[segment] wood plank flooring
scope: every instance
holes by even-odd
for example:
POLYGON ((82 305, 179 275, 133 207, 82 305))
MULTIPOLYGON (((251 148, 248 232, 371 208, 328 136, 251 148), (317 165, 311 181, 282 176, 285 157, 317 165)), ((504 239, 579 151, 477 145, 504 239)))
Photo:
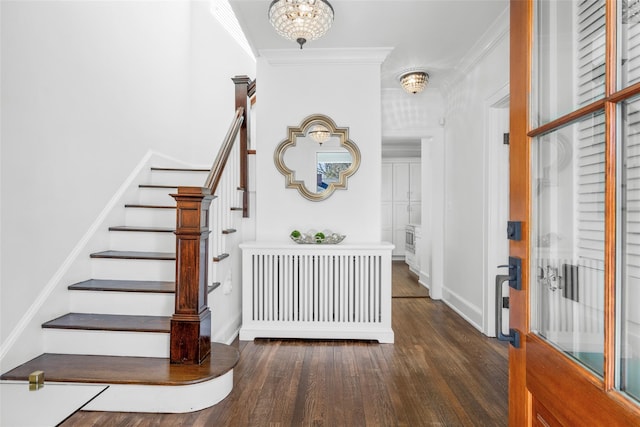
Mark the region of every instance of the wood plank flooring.
POLYGON ((414 298, 427 298, 429 295, 428 290, 417 281, 417 277, 414 273, 410 271, 407 265, 404 261, 394 261, 392 269, 392 297, 397 298, 407 298, 405 297, 414 298))
POLYGON ((401 295, 393 299, 393 324, 396 344, 380 344, 369 342, 335 341, 265 340, 237 343, 240 350, 240 360, 234 371, 234 389, 226 399, 214 407, 188 414, 149 414, 78 412, 63 423, 62 427, 113 426, 411 426, 507 426, 508 390, 507 345, 482 335, 442 302, 424 298, 424 292, 403 263, 394 263, 394 295, 401 295))

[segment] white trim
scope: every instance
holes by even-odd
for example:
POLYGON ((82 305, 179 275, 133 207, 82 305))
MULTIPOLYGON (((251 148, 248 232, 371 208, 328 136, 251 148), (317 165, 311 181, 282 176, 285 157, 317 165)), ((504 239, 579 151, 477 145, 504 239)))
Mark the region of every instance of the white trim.
POLYGON ((442 301, 448 306, 462 317, 475 328, 482 332, 482 326, 469 316, 475 315, 477 318, 482 319, 482 310, 454 292, 447 288, 444 288, 442 301), (460 304, 456 304, 457 301, 460 304))
MULTIPOLYGON (((241 309, 232 320, 227 322, 221 327, 214 327, 212 323, 212 331, 219 331, 210 339, 214 342, 221 342, 230 345, 234 341, 236 336, 238 336, 242 322, 242 314, 241 309)), ((241 254, 238 254, 239 259, 241 254)), ((213 315, 212 318, 213 321, 213 315)))
POLYGON ((210 6, 210 11, 212 15, 255 63, 256 59, 251 46, 250 46, 245 34, 240 25, 236 15, 231 7, 228 0, 212 0, 210 6))
POLYGON ((232 345, 235 340, 239 337, 240 329, 241 325, 240 327, 238 327, 224 344, 228 345, 232 345))
POLYGON ((422 253, 430 253, 430 260, 426 255, 419 263, 424 268, 429 268, 429 289, 430 297, 435 300, 442 299, 445 275, 444 266, 445 258, 444 247, 446 239, 446 217, 445 213, 446 199, 446 181, 445 160, 446 154, 444 132, 441 127, 431 138, 423 140, 422 162, 423 184, 422 188, 423 194, 422 224, 423 228, 422 253), (431 245, 430 251, 425 251, 427 243, 431 245), (428 191, 427 183, 431 187, 428 191))
POLYGON ((380 47, 378 48, 369 48, 305 49, 302 56, 299 49, 263 49, 259 51, 259 55, 266 60, 272 66, 282 65, 311 64, 331 65, 344 64, 382 64, 393 48, 380 47))
POLYGON ((482 331, 486 336, 495 337, 495 282, 494 278, 497 271, 497 266, 508 262, 507 257, 500 259, 498 252, 500 241, 495 238, 502 233, 504 241, 506 243, 506 224, 500 222, 500 210, 505 207, 500 204, 501 181, 504 177, 504 166, 497 163, 503 154, 500 149, 505 147, 499 145, 498 136, 499 131, 494 109, 505 108, 510 96, 508 81, 492 95, 485 99, 484 103, 485 133, 483 145, 484 157, 484 167, 483 228, 483 262, 482 285, 483 300, 482 331))
POLYGON ((453 72, 449 74, 449 78, 444 80, 441 86, 443 92, 446 93, 468 74, 478 63, 494 50, 497 45, 504 37, 508 37, 510 29, 510 8, 508 5, 503 12, 496 19, 487 30, 455 67, 453 72))
POLYGON ((430 290, 430 287, 431 279, 429 274, 424 272, 421 269, 418 273, 419 278, 418 279, 418 283, 425 287, 426 289, 430 290))

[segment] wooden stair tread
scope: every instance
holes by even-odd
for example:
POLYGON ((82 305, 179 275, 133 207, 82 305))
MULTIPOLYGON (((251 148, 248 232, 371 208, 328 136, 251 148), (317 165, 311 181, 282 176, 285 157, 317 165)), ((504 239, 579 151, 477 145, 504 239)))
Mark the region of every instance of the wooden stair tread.
POLYGON ((158 171, 179 172, 206 172, 206 173, 210 172, 210 169, 204 168, 181 168, 159 167, 151 167, 152 172, 153 171, 158 171))
POLYGON ((141 188, 158 189, 177 189, 178 187, 177 185, 173 185, 155 184, 141 184, 137 187, 141 188))
POLYGON ((30 372, 41 370, 45 372, 45 381, 60 382, 151 385, 162 385, 166 386, 195 384, 216 378, 228 372, 236 366, 239 358, 238 350, 234 347, 223 344, 212 342, 212 354, 201 365, 188 365, 170 364, 167 358, 132 357, 88 355, 60 354, 45 353, 2 375, 0 379, 7 380, 27 381, 30 372))
POLYGON ((217 256, 213 257, 213 261, 215 262, 219 262, 229 257, 230 255, 227 253, 222 253, 217 256))
POLYGON ((137 232, 174 232, 176 228, 172 227, 156 227, 134 226, 113 226, 109 227, 109 231, 116 231, 137 232))
POLYGON ((177 206, 173 205, 158 205, 138 204, 125 204, 125 208, 135 208, 156 209, 171 209, 175 210, 177 206))
POLYGON ((89 330, 118 331, 170 333, 170 322, 171 318, 167 316, 150 316, 128 315, 96 314, 92 313, 68 313, 56 319, 47 322, 42 325, 43 328, 60 329, 89 330))
MULTIPOLYGON (((85 281, 76 283, 67 287, 69 290, 92 291, 102 291, 148 293, 175 293, 175 282, 171 281, 148 281, 126 280, 96 279, 90 279, 85 281)), ((215 290, 221 283, 215 282, 208 286, 208 292, 215 290)))
POLYGON ((111 291, 124 292, 161 293, 175 293, 175 281, 146 281, 124 280, 89 279, 85 281, 73 284, 68 287, 69 290, 111 291))
POLYGON ((89 256, 92 258, 99 258, 122 259, 134 259, 157 260, 175 260, 176 258, 175 253, 165 252, 155 252, 133 251, 106 250, 101 252, 93 253, 89 256))

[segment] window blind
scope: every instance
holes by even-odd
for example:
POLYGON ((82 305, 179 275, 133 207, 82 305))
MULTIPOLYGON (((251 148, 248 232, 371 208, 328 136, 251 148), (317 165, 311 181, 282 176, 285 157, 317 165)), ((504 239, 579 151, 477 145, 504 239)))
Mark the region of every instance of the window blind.
MULTIPOLYGON (((577 225, 578 229, 577 252, 581 262, 598 269, 603 268, 604 258, 605 170, 605 115, 601 113, 593 116, 591 120, 581 120, 578 129, 576 154, 577 170, 577 225)), ((578 101, 580 106, 584 106, 604 96, 605 65, 604 64, 605 34, 604 0, 585 0, 578 3, 578 41, 577 45, 578 69, 578 101)))

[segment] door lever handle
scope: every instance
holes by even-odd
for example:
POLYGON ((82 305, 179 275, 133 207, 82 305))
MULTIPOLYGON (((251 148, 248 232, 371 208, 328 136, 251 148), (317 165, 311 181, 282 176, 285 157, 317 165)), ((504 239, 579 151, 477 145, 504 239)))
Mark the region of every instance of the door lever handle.
MULTIPOLYGON (((519 331, 510 328, 508 336, 502 333, 502 325, 503 321, 502 314, 503 310, 502 303, 502 284, 506 281, 511 281, 511 275, 496 275, 496 305, 495 303, 496 311, 496 336, 499 341, 507 341, 516 348, 520 348, 520 335, 519 331)), ((498 266, 501 267, 509 267, 507 266, 498 266)))

